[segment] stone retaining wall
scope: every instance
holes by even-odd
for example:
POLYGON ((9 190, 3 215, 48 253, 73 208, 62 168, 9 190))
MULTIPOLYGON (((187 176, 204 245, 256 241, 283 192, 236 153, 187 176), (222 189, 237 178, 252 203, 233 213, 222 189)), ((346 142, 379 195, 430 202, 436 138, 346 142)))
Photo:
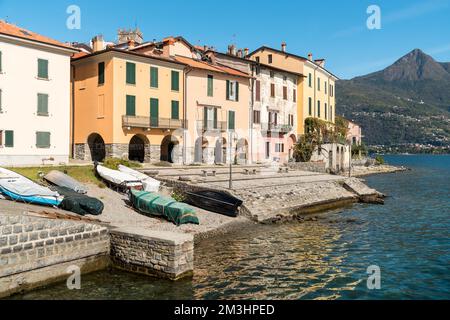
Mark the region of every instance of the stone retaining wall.
POLYGON ((322 173, 326 173, 326 164, 321 162, 292 162, 288 164, 288 167, 293 170, 307 171, 312 172, 322 173))
POLYGON ((176 280, 188 276, 192 275, 194 266, 194 243, 192 235, 158 231, 150 231, 145 229, 135 228, 118 228, 110 231, 111 243, 111 257, 116 267, 129 271, 176 280))

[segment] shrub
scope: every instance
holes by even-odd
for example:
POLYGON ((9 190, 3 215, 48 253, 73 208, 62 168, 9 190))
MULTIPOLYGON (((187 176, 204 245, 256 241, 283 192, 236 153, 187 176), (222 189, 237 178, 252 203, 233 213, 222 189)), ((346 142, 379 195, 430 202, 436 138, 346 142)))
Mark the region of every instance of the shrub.
POLYGON ((377 165, 383 165, 385 162, 384 158, 380 155, 377 155, 375 159, 377 165))
POLYGON ((106 158, 103 164, 106 167, 110 169, 117 170, 118 170, 119 165, 121 165, 132 168, 137 168, 141 167, 141 164, 137 162, 127 160, 116 158, 106 158))
POLYGON ((175 201, 180 202, 184 202, 185 200, 185 196, 181 193, 174 191, 171 195, 171 196, 175 201))

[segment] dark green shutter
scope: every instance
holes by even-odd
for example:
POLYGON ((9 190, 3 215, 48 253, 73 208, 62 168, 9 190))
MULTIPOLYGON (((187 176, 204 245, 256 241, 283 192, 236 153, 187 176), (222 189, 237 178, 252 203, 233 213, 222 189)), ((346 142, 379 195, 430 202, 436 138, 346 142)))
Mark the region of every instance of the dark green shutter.
POLYGON ((171 87, 172 91, 179 91, 179 72, 177 71, 172 71, 171 74, 171 87))
POLYGON ((218 112, 217 108, 214 108, 214 117, 213 128, 216 129, 218 128, 218 112))
POLYGON ((228 112, 229 116, 229 122, 228 129, 230 130, 234 130, 235 128, 235 113, 234 111, 230 111, 228 112))
POLYGON ((48 60, 40 59, 38 59, 38 78, 47 79, 48 79, 48 60))
POLYGON ((158 88, 159 84, 158 72, 158 68, 156 67, 151 67, 150 72, 150 78, 151 76, 150 84, 152 88, 158 88))
POLYGON ((203 128, 206 129, 208 128, 208 110, 205 106, 203 109, 203 128))
POLYGON ((155 98, 151 98, 150 101, 150 121, 151 127, 159 127, 159 100, 155 98))
POLYGON ((177 120, 179 120, 179 101, 172 101, 172 119, 177 120))
POLYGON ((98 65, 98 83, 99 85, 104 84, 105 80, 105 64, 104 62, 100 62, 98 65))
POLYGON ((14 147, 14 131, 5 131, 5 147, 14 147))
POLYGON ((213 97, 213 77, 212 75, 208 75, 207 92, 207 94, 209 97, 213 97))
POLYGON ((134 116, 136 115, 135 110, 135 96, 127 95, 126 98, 126 115, 129 116, 134 116))
POLYGON ((311 117, 312 113, 312 98, 309 98, 309 114, 311 117))
POLYGON ((320 119, 321 113, 321 109, 320 102, 319 100, 317 104, 318 108, 318 112, 317 110, 318 113, 317 114, 320 119))
POLYGON ((48 115, 48 95, 46 94, 40 94, 39 92, 38 97, 38 103, 37 114, 40 115, 48 115))
POLYGON ((235 82, 236 86, 236 95, 235 93, 236 98, 235 101, 239 101, 239 82, 235 82))
POLYGON ((36 147, 41 148, 49 148, 50 146, 50 133, 48 132, 37 132, 36 135, 36 147))
POLYGON ((126 64, 126 83, 129 84, 136 84, 136 66, 134 63, 128 62, 126 64))
POLYGON ((230 100, 230 81, 228 80, 226 80, 226 100, 230 100))

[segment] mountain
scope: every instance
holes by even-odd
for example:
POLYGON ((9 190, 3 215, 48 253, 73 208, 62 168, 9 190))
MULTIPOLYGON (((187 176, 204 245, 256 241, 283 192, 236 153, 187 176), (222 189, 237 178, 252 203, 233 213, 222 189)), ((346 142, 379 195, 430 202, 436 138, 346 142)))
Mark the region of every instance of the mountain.
POLYGON ((379 145, 428 144, 436 146, 450 145, 450 63, 437 62, 430 56, 419 49, 415 49, 397 61, 392 65, 383 70, 349 80, 339 80, 336 85, 337 113, 360 124, 363 128, 366 145, 379 145))

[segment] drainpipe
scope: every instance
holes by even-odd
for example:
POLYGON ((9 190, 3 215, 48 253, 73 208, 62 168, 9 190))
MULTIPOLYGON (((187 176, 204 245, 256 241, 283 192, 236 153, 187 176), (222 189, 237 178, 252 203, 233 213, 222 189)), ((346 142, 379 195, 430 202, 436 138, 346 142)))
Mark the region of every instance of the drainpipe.
POLYGON ((186 165, 187 159, 187 129, 188 131, 186 119, 187 117, 187 78, 188 74, 192 71, 192 67, 186 67, 184 70, 184 94, 183 101, 184 99, 183 106, 183 157, 183 165, 186 165))
POLYGON ((252 165, 254 163, 253 144, 253 121, 254 101, 254 89, 255 79, 253 76, 253 67, 252 69, 252 77, 250 81, 251 85, 250 84, 251 90, 251 99, 250 114, 249 119, 250 125, 249 123, 250 133, 250 160, 252 165))
POLYGON ((72 64, 71 67, 71 82, 72 90, 71 94, 72 106, 72 134, 71 138, 72 144, 72 159, 75 159, 76 154, 75 153, 75 127, 75 83, 74 74, 75 68, 72 64))

